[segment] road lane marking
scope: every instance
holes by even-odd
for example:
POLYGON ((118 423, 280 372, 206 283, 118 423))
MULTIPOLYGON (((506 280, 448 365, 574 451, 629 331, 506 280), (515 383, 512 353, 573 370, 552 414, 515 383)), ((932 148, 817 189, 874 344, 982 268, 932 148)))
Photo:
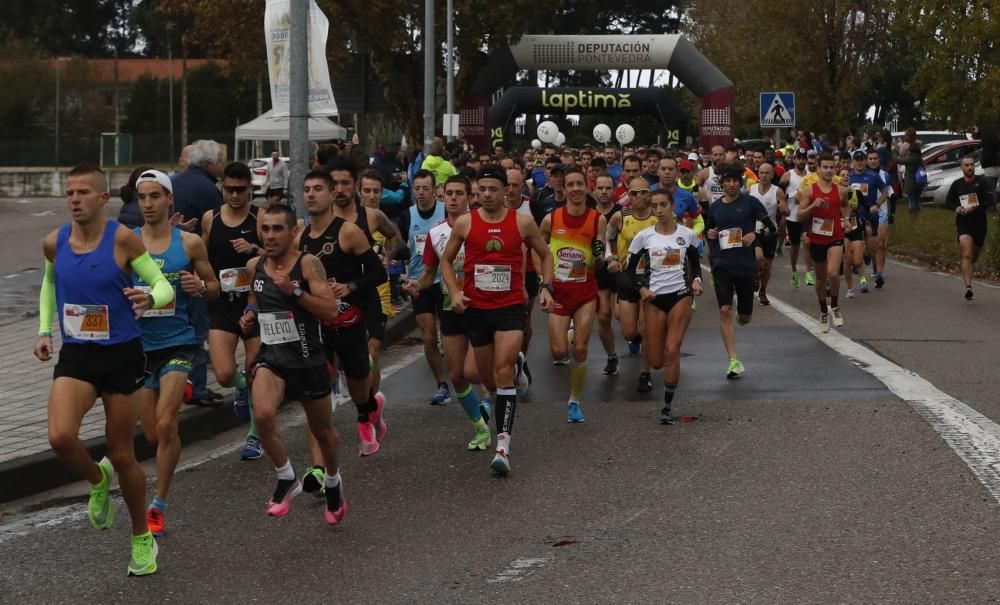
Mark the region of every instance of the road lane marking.
POLYGON ((821 332, 819 323, 815 318, 790 305, 770 296, 771 307, 787 317, 814 335, 822 342, 882 382, 891 392, 908 404, 924 418, 965 463, 998 503, 1000 503, 1000 426, 968 405, 937 389, 934 385, 917 374, 898 365, 834 330, 825 334, 821 332))
POLYGON ((519 582, 533 568, 541 567, 551 560, 551 556, 547 558, 519 558, 512 561, 508 568, 503 570, 493 577, 487 580, 488 583, 519 582))

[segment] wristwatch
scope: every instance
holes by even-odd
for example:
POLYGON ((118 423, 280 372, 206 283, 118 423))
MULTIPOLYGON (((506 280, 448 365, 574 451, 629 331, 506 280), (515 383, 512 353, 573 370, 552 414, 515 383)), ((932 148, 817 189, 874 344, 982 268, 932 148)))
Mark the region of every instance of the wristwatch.
POLYGON ((539 287, 546 290, 552 295, 554 295, 554 289, 552 284, 550 283, 541 283, 539 287))
POLYGON ((301 297, 304 293, 304 292, 301 287, 297 286, 295 286, 292 292, 293 297, 297 298, 301 297))
POLYGON ((354 293, 356 292, 358 288, 357 283, 353 282, 347 282, 347 287, 350 293, 354 293))

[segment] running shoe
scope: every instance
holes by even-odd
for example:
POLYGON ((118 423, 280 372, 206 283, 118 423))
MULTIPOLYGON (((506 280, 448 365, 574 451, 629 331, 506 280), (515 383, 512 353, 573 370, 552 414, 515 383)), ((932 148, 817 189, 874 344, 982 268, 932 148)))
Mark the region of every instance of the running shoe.
POLYGON ((738 359, 734 358, 730 358, 730 359, 727 371, 727 379, 736 379, 740 377, 745 370, 744 366, 738 359))
POLYGON ((659 420, 660 424, 665 425, 671 425, 675 424, 674 416, 673 418, 672 413, 671 406, 664 406, 661 410, 661 414, 659 420))
POLYGON ((443 405, 449 403, 451 400, 451 396, 449 388, 445 385, 441 385, 434 394, 430 400, 430 405, 443 405))
POLYGON ((876 275, 875 282, 875 287, 878 289, 884 288, 883 287, 885 283, 885 280, 881 273, 880 273, 876 275))
POLYGON ((571 357, 569 353, 564 357, 565 358, 553 360, 553 365, 560 367, 568 365, 571 361, 571 357))
POLYGON ((850 287, 847 291, 846 296, 848 299, 856 297, 855 296, 855 289, 850 287))
POLYGON ((324 493, 325 467, 316 465, 311 467, 306 471, 301 480, 302 488, 304 492, 313 494, 318 497, 324 493))
POLYGON ((697 311, 698 305, 697 306, 697 301, 693 296, 691 302, 691 306, 692 312, 693 312, 697 311))
POLYGON ((806 286, 815 285, 815 272, 813 271, 807 271, 806 274, 806 286))
POLYGON ((779 247, 776 247, 775 252, 776 256, 783 256, 783 251, 781 246, 777 246, 779 247))
POLYGON ((571 423, 579 423, 585 421, 585 417, 582 412, 579 402, 573 401, 568 402, 567 421, 571 423))
POLYGON ((843 327, 844 321, 839 307, 832 307, 831 310, 833 326, 838 328, 843 327))
POLYGON ((488 424, 492 413, 492 409, 491 402, 487 399, 485 399, 480 402, 479 407, 481 415, 484 421, 488 424))
POLYGON ((488 425, 485 425, 477 430, 475 435, 472 440, 468 443, 467 449, 471 451, 483 451, 487 450, 491 443, 491 433, 488 425))
POLYGON ((860 278, 860 291, 862 294, 869 293, 869 286, 866 277, 862 276, 860 278))
POLYGON ((254 460, 259 459, 263 456, 262 444, 258 437, 248 435, 243 446, 240 451, 240 456, 241 460, 254 460))
POLYGON ((374 455, 379 451, 380 445, 376 438, 374 426, 369 422, 358 422, 358 433, 359 441, 358 445, 359 457, 365 457, 374 455))
POLYGON ((369 422, 375 429, 375 437, 377 442, 381 443, 384 439, 387 433, 387 425, 384 419, 383 413, 385 400, 383 393, 379 391, 375 394, 375 398, 377 406, 375 411, 369 413, 369 422))
POLYGON ((250 402, 250 393, 248 388, 241 389, 237 388, 234 392, 233 409, 236 416, 245 422, 250 422, 252 413, 250 402))
POLYGON ((298 480, 292 479, 288 480, 284 479, 279 479, 274 492, 266 507, 266 515, 273 517, 283 517, 289 513, 291 501, 302 492, 302 487, 298 480))
POLYGON ((641 335, 635 337, 635 339, 628 341, 628 346, 630 354, 638 354, 641 350, 641 345, 642 339, 641 335))
POLYGON ((770 302, 765 292, 761 291, 758 295, 758 299, 761 306, 769 306, 770 302))
POLYGON ((618 369, 619 361, 617 355, 609 355, 607 358, 606 364, 603 370, 604 375, 612 376, 618 374, 618 369))
POLYGON ((326 505, 324 509, 324 517, 327 523, 331 525, 337 525, 342 522, 348 511, 348 505, 343 488, 343 479, 341 479, 337 486, 329 490, 325 490, 326 500, 326 505))
POLYGON ((652 391, 653 386, 650 373, 642 372, 639 376, 636 391, 639 393, 648 393, 652 391))
POLYGON ((870 255, 864 253, 863 257, 863 261, 866 266, 870 265, 872 260, 870 255))
POLYGON ((526 358, 523 364, 522 370, 527 380, 529 386, 532 384, 533 380, 526 358))
POLYGON ((493 473, 499 475, 506 475, 511 471, 511 467, 508 454, 504 449, 498 448, 496 451, 495 456, 491 463, 490 467, 493 473))
POLYGON ((165 516, 162 511, 154 506, 147 509, 147 525, 149 530, 154 536, 159 537, 165 535, 165 516))
POLYGON ((820 324, 821 330, 824 334, 830 332, 830 318, 828 313, 821 313, 820 324))
POLYGON ((110 487, 114 474, 114 470, 108 458, 104 457, 97 463, 102 475, 102 481, 95 485, 91 485, 87 510, 90 523, 97 529, 107 529, 112 525, 115 515, 115 506, 110 497, 110 487))
POLYGON ((523 352, 519 352, 518 357, 515 363, 515 375, 514 373, 516 394, 521 397, 526 394, 530 383, 528 381, 524 373, 524 367, 526 363, 523 352))
POLYGON ((974 295, 973 291, 971 287, 967 287, 966 290, 964 297, 966 301, 973 301, 974 299, 974 295))
POLYGON ((794 289, 800 289, 800 280, 798 272, 793 272, 791 276, 791 284, 794 289))
POLYGON ((157 571, 157 567, 156 560, 158 552, 158 545, 151 532, 148 532, 143 535, 131 537, 131 557, 128 567, 128 576, 143 576, 152 574, 157 571))

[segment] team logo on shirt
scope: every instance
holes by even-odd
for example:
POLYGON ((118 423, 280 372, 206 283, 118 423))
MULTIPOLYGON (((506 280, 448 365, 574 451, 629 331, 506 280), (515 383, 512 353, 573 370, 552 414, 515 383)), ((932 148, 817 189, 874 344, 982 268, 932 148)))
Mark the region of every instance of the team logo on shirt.
POLYGON ((676 241, 677 241, 678 246, 682 247, 686 245, 686 240, 682 237, 678 237, 676 241))
POLYGON ((335 244, 331 242, 325 242, 322 247, 320 255, 328 255, 333 253, 335 248, 335 244))
POLYGON ((497 236, 492 236, 487 241, 485 245, 485 250, 488 252, 496 251, 498 252, 503 249, 503 240, 497 236))

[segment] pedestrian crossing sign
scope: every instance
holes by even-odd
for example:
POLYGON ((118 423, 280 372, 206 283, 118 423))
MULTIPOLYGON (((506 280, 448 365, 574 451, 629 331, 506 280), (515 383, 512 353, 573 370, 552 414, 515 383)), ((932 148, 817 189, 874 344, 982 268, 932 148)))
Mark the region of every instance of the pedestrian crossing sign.
POLYGON ((796 126, 795 115, 795 107, 794 92, 761 92, 760 97, 760 128, 792 128, 796 126))

